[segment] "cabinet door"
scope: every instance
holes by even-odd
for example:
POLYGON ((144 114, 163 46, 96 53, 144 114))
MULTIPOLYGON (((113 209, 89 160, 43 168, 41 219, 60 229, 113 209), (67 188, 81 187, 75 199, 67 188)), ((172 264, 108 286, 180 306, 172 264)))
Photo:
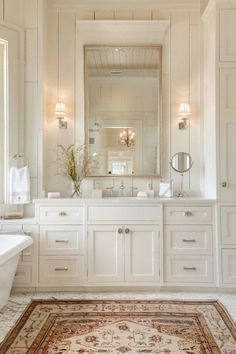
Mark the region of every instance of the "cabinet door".
POLYGON ((236 249, 223 249, 222 252, 222 270, 223 284, 236 284, 236 249))
POLYGON ((234 8, 222 9, 220 9, 220 60, 223 61, 236 61, 236 43, 235 39, 236 27, 236 9, 234 5, 234 8))
POLYGON ((157 226, 147 225, 128 225, 124 227, 125 247, 125 281, 135 281, 139 282, 150 281, 159 281, 159 272, 160 266, 159 261, 160 257, 159 242, 159 229, 157 226))
POLYGON ((236 138, 235 140, 236 134, 236 68, 225 68, 220 71, 220 143, 220 172, 221 180, 220 178, 221 187, 220 192, 221 200, 228 202, 236 200, 236 138))
POLYGON ((236 207, 222 207, 221 210, 221 240, 223 245, 236 245, 236 207))
POLYGON ((123 233, 119 233, 118 231, 121 226, 107 225, 97 225, 89 227, 88 232, 88 281, 93 282, 108 283, 124 281, 124 270, 123 247, 123 233))

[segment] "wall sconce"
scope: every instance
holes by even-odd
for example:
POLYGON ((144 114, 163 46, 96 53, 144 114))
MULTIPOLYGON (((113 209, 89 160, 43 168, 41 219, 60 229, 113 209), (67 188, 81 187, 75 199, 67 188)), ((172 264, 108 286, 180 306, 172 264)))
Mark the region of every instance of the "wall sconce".
POLYGON ((61 102, 57 102, 55 107, 55 111, 54 113, 59 122, 59 128, 62 129, 67 129, 67 123, 64 119, 66 115, 66 108, 65 104, 61 102))
POLYGON ((187 128, 187 123, 189 119, 191 114, 190 107, 188 103, 181 103, 180 106, 179 110, 179 114, 181 118, 181 121, 179 123, 179 129, 182 130, 188 129, 187 128))

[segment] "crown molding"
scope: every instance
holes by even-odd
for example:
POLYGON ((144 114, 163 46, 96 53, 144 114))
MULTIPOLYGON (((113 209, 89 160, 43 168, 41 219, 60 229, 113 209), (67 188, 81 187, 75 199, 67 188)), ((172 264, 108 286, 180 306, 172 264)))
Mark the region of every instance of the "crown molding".
POLYGON ((157 10, 164 10, 173 12, 178 11, 200 11, 200 4, 199 0, 129 0, 128 4, 126 0, 102 0, 98 1, 94 0, 48 0, 48 10, 54 12, 54 11, 67 12, 77 12, 82 9, 94 11, 99 10, 109 11, 130 8, 134 11, 142 9, 157 10))
MULTIPOLYGON (((51 5, 63 5, 68 4, 69 6, 74 5, 94 5, 105 4, 109 4, 113 5, 122 4, 122 3, 127 5, 127 1, 123 0, 48 0, 48 4, 51 5)), ((200 1, 198 0, 129 0, 129 4, 128 5, 132 4, 134 5, 138 4, 138 5, 142 4, 146 6, 149 6, 150 4, 154 5, 167 4, 171 5, 175 4, 180 5, 199 5, 200 1)))
POLYGON ((94 31, 92 30, 99 31, 115 31, 119 30, 126 31, 136 31, 151 32, 156 31, 161 32, 164 34, 170 24, 170 20, 152 20, 148 21, 144 20, 115 20, 117 21, 109 20, 76 20, 77 28, 82 31, 94 31))
POLYGON ((214 0, 210 0, 205 9, 201 17, 202 20, 206 22, 211 15, 212 15, 213 11, 215 11, 216 7, 216 1, 214 0))

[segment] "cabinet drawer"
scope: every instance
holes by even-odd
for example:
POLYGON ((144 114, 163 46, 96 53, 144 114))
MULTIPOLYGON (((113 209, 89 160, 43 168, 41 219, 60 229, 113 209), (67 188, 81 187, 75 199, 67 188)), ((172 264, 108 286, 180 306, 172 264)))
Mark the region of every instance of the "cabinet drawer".
POLYGON ((63 207, 65 206, 60 207, 56 206, 58 207, 40 207, 39 212, 39 217, 41 222, 50 222, 66 224, 73 222, 74 223, 83 223, 83 219, 84 209, 83 207, 63 207))
POLYGON ((40 258, 39 281, 43 283, 48 283, 56 285, 63 285, 68 283, 72 285, 77 284, 84 278, 84 258, 80 256, 74 257, 73 256, 67 257, 51 257, 41 256, 40 258))
POLYGON ((22 264, 18 265, 15 275, 14 280, 13 286, 27 285, 31 283, 32 281, 32 265, 20 265, 22 264))
POLYGON ((84 231, 83 226, 63 226, 60 225, 56 226, 40 226, 40 255, 66 255, 71 254, 69 255, 84 254, 84 231))
POLYGON ((165 281, 168 282, 172 282, 177 283, 181 285, 180 283, 198 283, 213 282, 213 267, 212 263, 213 261, 212 257, 190 256, 166 256, 165 281))
POLYGON ((194 225, 169 225, 164 227, 164 236, 165 250, 166 254, 193 254, 197 254, 212 255, 212 227, 207 225, 200 225, 202 226, 194 225))
POLYGON ((188 206, 168 206, 164 208, 164 222, 167 223, 181 223, 185 224, 192 223, 190 224, 197 223, 211 223, 212 221, 212 207, 208 207, 188 206))
POLYGON ((233 244, 231 245, 236 245, 236 207, 222 207, 221 210, 221 236, 222 244, 228 245, 233 244))
POLYGON ((160 206, 92 206, 88 208, 88 222, 110 222, 114 223, 114 221, 126 222, 127 221, 159 221, 161 212, 160 206))
POLYGON ((223 283, 226 284, 236 284, 236 249, 223 249, 222 252, 222 271, 223 283))

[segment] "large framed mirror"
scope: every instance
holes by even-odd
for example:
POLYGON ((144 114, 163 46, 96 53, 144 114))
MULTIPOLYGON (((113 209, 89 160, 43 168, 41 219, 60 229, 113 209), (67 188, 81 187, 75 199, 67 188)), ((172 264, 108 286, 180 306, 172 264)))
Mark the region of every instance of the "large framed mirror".
POLYGON ((84 46, 85 64, 85 140, 91 157, 96 162, 91 169, 91 176, 133 176, 160 176, 161 170, 160 156, 161 150, 161 62, 162 52, 160 46, 84 46))

